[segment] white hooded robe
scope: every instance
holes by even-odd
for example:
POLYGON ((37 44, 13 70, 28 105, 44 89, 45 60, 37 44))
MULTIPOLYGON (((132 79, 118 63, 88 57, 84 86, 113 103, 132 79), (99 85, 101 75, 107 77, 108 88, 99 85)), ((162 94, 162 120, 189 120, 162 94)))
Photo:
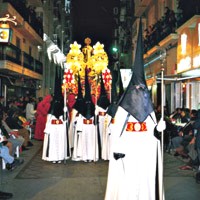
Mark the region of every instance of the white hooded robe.
POLYGON ((67 125, 68 122, 63 120, 62 116, 58 119, 54 116, 52 114, 48 114, 47 116, 47 120, 45 129, 44 131, 45 133, 43 145, 43 150, 42 159, 48 161, 61 161, 67 159, 69 159, 71 155, 69 148, 67 125), (56 120, 60 121, 57 124, 56 122, 55 124, 56 120))
MULTIPOLYGON (((124 125, 128 113, 122 107, 118 107, 118 110, 115 116, 115 127, 113 132, 112 130, 112 146, 109 165, 107 185, 105 197, 105 200, 155 200, 156 188, 156 174, 157 164, 162 162, 161 161, 160 141, 154 137, 154 130, 156 123, 155 113, 153 112, 145 120, 147 131, 126 131, 126 125, 122 133, 122 128, 124 125), (124 154, 124 157, 117 160, 114 158, 113 153, 119 153, 124 154)), ((138 122, 134 117, 130 115, 128 122, 138 122)), ((158 169, 159 173, 161 174, 162 166, 161 168, 161 164, 158 169)), ((159 192, 161 193, 162 188, 159 188, 159 192)))

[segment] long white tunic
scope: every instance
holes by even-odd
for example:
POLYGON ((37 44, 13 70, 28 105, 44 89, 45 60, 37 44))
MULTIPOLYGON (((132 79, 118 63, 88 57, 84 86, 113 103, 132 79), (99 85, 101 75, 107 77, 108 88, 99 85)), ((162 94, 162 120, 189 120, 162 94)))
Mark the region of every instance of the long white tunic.
MULTIPOLYGON (((128 131, 126 125, 121 135, 122 128, 126 119, 128 113, 124 109, 119 107, 115 117, 114 131, 112 133, 112 146, 109 164, 108 178, 107 183, 107 187, 105 196, 105 200, 155 200, 156 171, 157 163, 157 158, 161 164, 160 143, 153 135, 156 124, 155 113, 151 113, 152 119, 149 115, 146 120, 146 131, 128 131), (124 154, 124 157, 117 160, 113 157, 113 153, 119 153, 124 154)), ((134 117, 130 116, 128 122, 138 122, 134 117)), ((162 167, 160 165, 159 171, 161 175, 162 167)), ((160 193, 163 188, 159 188, 160 193)))
POLYGON ((106 113, 107 109, 104 109, 100 107, 97 105, 96 104, 96 108, 95 112, 97 116, 98 114, 98 128, 97 126, 98 130, 99 137, 100 139, 99 144, 101 148, 100 151, 101 151, 101 155, 102 159, 107 160, 107 138, 108 140, 107 135, 108 137, 107 133, 107 129, 108 121, 106 113))
POLYGON ((83 116, 80 114, 78 115, 74 118, 74 129, 73 127, 74 131, 73 130, 74 138, 73 149, 72 160, 75 161, 81 161, 82 159, 82 137, 83 133, 82 135, 83 120, 83 116))
POLYGON ((61 161, 65 159, 69 159, 70 157, 70 152, 69 148, 68 143, 67 121, 63 121, 63 118, 61 117, 58 119, 54 116, 50 114, 48 114, 47 119, 46 126, 44 131, 45 133, 43 147, 43 152, 42 159, 48 161, 61 161))
POLYGON ((110 156, 110 154, 112 143, 112 135, 113 125, 114 121, 113 123, 110 115, 106 114, 104 123, 105 129, 104 133, 102 150, 102 159, 105 160, 109 160, 110 156))
POLYGON ((75 128, 76 116, 78 112, 77 110, 73 108, 71 112, 71 118, 69 128, 69 147, 72 148, 74 147, 74 140, 75 128))
POLYGON ((74 141, 74 145, 73 160, 84 161, 98 161, 99 157, 98 144, 97 129, 95 124, 94 126, 94 117, 93 117, 90 119, 92 123, 90 124, 83 123, 85 122, 83 121, 87 119, 80 115, 79 116, 81 117, 78 117, 76 125, 76 128, 74 141))

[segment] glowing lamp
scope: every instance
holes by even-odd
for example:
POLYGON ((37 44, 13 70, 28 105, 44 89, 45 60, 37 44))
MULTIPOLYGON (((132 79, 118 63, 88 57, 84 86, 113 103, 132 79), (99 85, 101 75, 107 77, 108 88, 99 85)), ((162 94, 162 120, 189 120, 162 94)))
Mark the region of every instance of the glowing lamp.
POLYGON ((9 42, 11 37, 10 38, 11 34, 11 29, 9 28, 3 28, 1 24, 0 25, 0 43, 8 43, 9 42))
POLYGON ((116 47, 112 47, 112 50, 114 53, 118 52, 118 48, 116 47))
POLYGON ((16 26, 17 22, 14 21, 16 18, 14 15, 13 18, 9 18, 9 16, 7 13, 6 17, 2 18, 0 18, 0 43, 7 43, 11 41, 12 35, 12 29, 10 27, 8 22, 10 21, 11 22, 15 24, 16 26))

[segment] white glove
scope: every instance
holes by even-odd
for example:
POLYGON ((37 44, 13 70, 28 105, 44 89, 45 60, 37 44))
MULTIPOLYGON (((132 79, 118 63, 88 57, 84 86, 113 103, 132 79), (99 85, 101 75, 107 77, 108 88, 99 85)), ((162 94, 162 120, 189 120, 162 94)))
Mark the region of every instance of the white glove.
POLYGON ((161 132, 165 130, 166 128, 166 122, 161 118, 159 122, 158 123, 156 128, 158 132, 161 132))

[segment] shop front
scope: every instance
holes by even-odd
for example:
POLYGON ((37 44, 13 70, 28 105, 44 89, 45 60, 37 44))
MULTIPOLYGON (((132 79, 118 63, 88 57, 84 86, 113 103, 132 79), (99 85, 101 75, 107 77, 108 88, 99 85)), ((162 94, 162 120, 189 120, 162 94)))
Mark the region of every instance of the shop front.
POLYGON ((179 93, 175 95, 178 95, 180 92, 180 97, 176 99, 178 99, 176 103, 183 107, 186 107, 192 109, 197 109, 198 105, 200 102, 200 16, 196 15, 189 20, 178 29, 177 32, 179 35, 177 50, 177 74, 182 76, 181 81, 181 82, 179 86, 177 86, 179 93))
POLYGON ((145 65, 145 71, 148 85, 152 96, 152 100, 156 106, 160 104, 162 91, 164 94, 164 105, 168 108, 169 112, 173 112, 178 107, 182 108, 197 109, 198 105, 200 102, 200 16, 196 15, 185 23, 180 27, 176 31, 176 36, 171 34, 166 38, 160 42, 158 46, 153 48, 144 55, 145 65), (164 66, 164 88, 161 92, 161 71, 162 63, 164 66), (163 64, 160 53, 163 49, 166 50, 165 62, 163 64))

